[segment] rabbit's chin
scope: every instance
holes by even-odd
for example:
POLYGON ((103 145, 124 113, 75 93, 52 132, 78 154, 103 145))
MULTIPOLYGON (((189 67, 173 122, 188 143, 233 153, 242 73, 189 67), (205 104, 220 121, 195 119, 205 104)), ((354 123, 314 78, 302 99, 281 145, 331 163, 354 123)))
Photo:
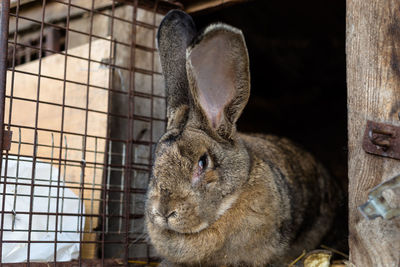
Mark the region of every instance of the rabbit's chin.
POLYGON ((208 228, 209 224, 205 222, 203 222, 197 225, 198 226, 187 228, 189 227, 175 227, 172 225, 168 225, 168 229, 172 231, 177 232, 183 234, 193 234, 198 233, 202 231, 207 228, 208 228))

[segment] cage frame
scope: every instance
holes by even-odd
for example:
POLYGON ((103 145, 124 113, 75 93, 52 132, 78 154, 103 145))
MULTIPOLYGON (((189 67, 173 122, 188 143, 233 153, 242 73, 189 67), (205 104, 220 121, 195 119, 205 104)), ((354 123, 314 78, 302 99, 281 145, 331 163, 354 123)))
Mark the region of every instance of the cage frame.
MULTIPOLYGON (((31 101, 36 104, 35 127, 25 127, 34 131, 32 172, 29 211, 25 214, 29 216, 28 241, 15 241, 14 243, 28 243, 27 262, 23 264, 38 266, 51 264, 65 266, 119 265, 140 264, 148 264, 152 261, 148 251, 146 261, 134 261, 129 256, 129 251, 132 240, 129 233, 130 221, 131 217, 140 216, 131 213, 130 206, 130 194, 135 193, 145 194, 145 190, 131 188, 130 180, 131 174, 136 167, 131 164, 132 151, 134 143, 146 145, 151 148, 156 142, 152 137, 152 122, 150 126, 150 141, 139 141, 133 139, 133 126, 134 118, 145 121, 149 118, 133 115, 134 101, 129 101, 128 113, 125 117, 128 121, 128 139, 115 141, 124 142, 126 146, 125 161, 124 167, 124 185, 122 190, 107 189, 107 170, 115 166, 107 160, 107 155, 111 154, 109 142, 114 140, 110 135, 110 129, 107 129, 106 143, 104 153, 103 174, 101 193, 101 237, 93 241, 82 241, 85 231, 82 227, 83 216, 98 216, 98 214, 83 214, 84 198, 83 192, 86 188, 84 182, 75 188, 80 192, 80 227, 79 237, 80 255, 77 260, 70 262, 57 262, 57 253, 58 217, 68 215, 58 211, 60 189, 68 186, 60 184, 61 167, 63 163, 67 165, 67 158, 63 159, 62 152, 68 150, 66 143, 63 139, 63 135, 74 134, 64 130, 64 110, 69 107, 65 102, 66 82, 73 82, 66 79, 68 57, 73 57, 87 61, 88 75, 85 83, 76 83, 87 88, 86 107, 81 109, 86 113, 85 124, 85 132, 82 137, 82 160, 76 163, 84 170, 86 166, 86 137, 97 138, 97 136, 90 136, 87 131, 89 104, 89 87, 107 90, 108 94, 107 128, 111 126, 109 120, 111 116, 124 117, 110 112, 110 94, 114 92, 125 94, 130 100, 137 96, 151 98, 150 123, 153 119, 153 97, 160 97, 154 94, 154 74, 162 75, 154 70, 155 47, 146 47, 136 43, 136 26, 142 26, 151 28, 154 41, 156 32, 156 13, 164 14, 172 8, 182 8, 178 3, 172 3, 166 0, 111 0, 111 16, 95 9, 95 0, 91 0, 91 8, 83 8, 75 5, 69 0, 42 0, 42 14, 39 20, 19 16, 20 0, 17 1, 15 14, 10 11, 10 0, 1 1, 0 34, 0 51, 6 51, 0 54, 0 123, 1 127, 0 136, 1 158, 5 157, 5 167, 1 159, 0 163, 0 170, 5 169, 4 181, 0 182, 4 190, 0 197, 2 198, 0 240, 0 265, 8 266, 8 263, 2 263, 3 233, 4 218, 5 210, 6 186, 14 184, 7 181, 7 166, 10 155, 7 148, 12 142, 10 137, 11 129, 16 126, 22 127, 11 123, 5 124, 6 94, 6 88, 7 70, 12 72, 11 84, 14 84, 14 75, 19 72, 25 75, 32 75, 37 77, 37 94, 36 99, 31 101), (60 135, 58 162, 58 182, 56 186, 50 184, 49 188, 56 187, 57 193, 55 219, 54 244, 54 260, 48 263, 30 262, 31 244, 40 243, 31 239, 33 214, 39 214, 33 211, 34 187, 47 185, 35 185, 35 168, 38 160, 51 160, 52 163, 54 159, 37 156, 38 138, 38 131, 51 131, 53 140, 53 132, 60 135), (105 247, 108 243, 105 239, 107 212, 107 194, 113 191, 123 194, 124 213, 122 218, 125 218, 124 232, 125 236, 123 258, 109 259, 105 257, 105 247), (123 68, 129 72, 129 88, 128 92, 116 89, 113 84, 113 70, 117 68, 124 69, 113 62, 102 62, 91 58, 92 38, 107 40, 110 44, 110 60, 116 44, 129 46, 131 51, 129 68, 123 68), (121 42, 113 38, 114 20, 122 19, 115 16, 115 8, 124 5, 129 5, 133 7, 133 14, 132 21, 127 21, 131 26, 132 43, 128 44, 121 42), (48 104, 57 105, 62 108, 61 123, 61 128, 59 132, 38 127, 38 112, 40 104, 48 104), (17 70, 15 64, 16 50, 17 46, 38 50, 38 73, 34 74, 17 70), (53 79, 63 83, 63 100, 62 104, 49 103, 39 100, 41 78, 53 79), (18 28, 18 22, 20 18, 36 23, 40 23, 40 31, 38 47, 17 42, 18 28), (64 73, 62 79, 41 74, 41 65, 44 54, 64 56, 64 73), (70 31, 74 31, 80 34, 87 35, 89 39, 89 52, 87 58, 74 55, 68 53, 68 40, 70 31), (44 27, 52 27, 66 31, 65 51, 60 51, 52 48, 48 48, 43 45, 44 27), (49 22, 45 22, 46 2, 53 2, 66 5, 68 9, 65 27, 49 22), (80 32, 70 28, 70 7, 83 9, 90 13, 90 33, 80 32), (109 69, 109 85, 105 89, 90 83, 90 70, 92 62, 107 65, 109 69), (98 13, 109 17, 111 25, 111 35, 109 39, 93 34, 93 16, 98 13), (152 58, 151 72, 134 66, 136 48, 151 52, 152 58), (135 92, 135 72, 151 75, 151 94, 135 92), (83 243, 94 243, 101 246, 101 255, 96 259, 81 259, 82 247, 83 243), (137 8, 141 8, 153 12, 153 24, 149 25, 137 20, 137 8), (9 21, 11 17, 16 17, 16 27, 13 40, 9 39, 9 21), (8 49, 9 45, 13 46, 12 55, 12 68, 7 67, 9 53, 8 49)), ((141 170, 150 171, 153 153, 149 153, 148 164, 141 170)), ((19 98, 11 95, 10 101, 19 98)), ((95 160, 94 167, 99 164, 95 160)), ((28 99, 19 99, 24 102, 28 99)), ((12 240, 4 243, 13 243, 12 240)), ((146 240, 135 240, 142 242, 146 240)), ((9 115, 11 119, 11 110, 9 115)))

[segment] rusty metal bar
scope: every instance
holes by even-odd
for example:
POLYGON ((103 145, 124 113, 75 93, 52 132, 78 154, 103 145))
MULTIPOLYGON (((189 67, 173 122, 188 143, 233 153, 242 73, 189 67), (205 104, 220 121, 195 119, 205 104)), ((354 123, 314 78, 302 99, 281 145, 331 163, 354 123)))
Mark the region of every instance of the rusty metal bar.
MULTIPOLYGON (((106 141, 105 150, 104 163, 104 167, 102 180, 103 184, 102 189, 102 196, 101 215, 102 219, 101 224, 102 229, 101 238, 101 263, 103 267, 105 264, 105 247, 106 229, 107 221, 110 217, 106 214, 109 203, 109 199, 107 193, 109 193, 108 188, 108 172, 110 168, 109 163, 109 153, 112 152, 110 148, 110 141, 106 141)), ((115 51, 114 38, 114 29, 115 7, 115 2, 116 1, 112 0, 111 20, 110 31, 110 47, 109 58, 114 60, 115 51)), ((109 88, 113 88, 114 76, 114 68, 109 64, 109 77, 112 77, 109 80, 109 88)), ((110 140, 111 134, 110 125, 111 127, 110 116, 107 116, 107 131, 106 136, 107 140, 110 140)), ((110 90, 107 96, 108 109, 108 113, 112 112, 111 111, 111 92, 110 90)), ((110 64, 115 63, 110 60, 110 64)))
MULTIPOLYGON (((153 24, 156 28, 156 17, 158 8, 159 0, 156 0, 156 1, 154 5, 153 20, 153 24)), ((152 73, 151 78, 151 95, 155 94, 154 93, 154 76, 152 73)), ((150 142, 154 141, 153 140, 153 120, 150 125, 150 142)), ((151 102, 150 117, 154 118, 153 117, 153 110, 154 100, 152 97, 151 102)), ((152 52, 152 57, 151 70, 153 73, 154 69, 154 61, 155 59, 154 52, 152 52)), ((150 248, 149 244, 147 244, 146 249, 146 255, 149 260, 150 257, 150 248)), ((153 162, 152 161, 152 153, 149 153, 149 163, 153 162)), ((156 36, 156 30, 153 30, 153 40, 155 40, 156 36)), ((152 150, 153 145, 150 145, 150 149, 152 150)), ((154 46, 154 41, 153 44, 154 46)))
MULTIPOLYGON (((44 26, 48 26, 62 30, 66 30, 67 29, 63 26, 47 22, 43 22, 44 26)), ((22 19, 30 21, 41 25, 42 21, 23 16, 19 16, 20 19, 22 19)), ((69 29, 69 31, 83 35, 89 36, 88 35, 90 34, 74 29, 69 29)), ((105 37, 101 36, 93 34, 92 33, 92 37, 103 40, 109 40, 105 37)), ((114 42, 121 45, 125 46, 130 47, 130 44, 118 41, 115 40, 114 42)), ((149 51, 154 50, 150 48, 145 46, 138 46, 142 49, 146 51, 149 51)), ((15 14, 11 13, 10 12, 10 16, 16 16, 15 14)), ((148 27, 148 24, 145 24, 143 25, 147 25, 143 27, 148 27)), ((48 51, 53 51, 50 49, 48 49, 48 51)))
POLYGON ((4 130, 3 133, 2 145, 1 149, 4 150, 8 150, 6 151, 10 150, 12 141, 12 133, 13 133, 12 131, 4 130))
MULTIPOLYGON (((63 244, 72 243, 77 243, 77 241, 66 241, 68 240, 61 241, 57 241, 57 242, 54 240, 50 241, 34 240, 29 241, 23 240, 9 240, 5 241, 2 242, 6 243, 17 243, 25 244, 23 243, 30 244, 36 244, 40 243, 45 244, 58 244, 65 243, 63 244)), ((101 243, 101 241, 95 240, 93 241, 83 241, 80 243, 85 244, 97 244, 101 243)), ((127 242, 123 241, 105 241, 105 243, 112 244, 124 244, 127 242)), ((141 241, 145 242, 145 240, 143 239, 139 241, 141 241)))
MULTIPOLYGON (((50 215, 52 216, 57 214, 54 212, 26 212, 20 211, 19 214, 23 214, 30 215, 28 214, 39 215, 46 215, 44 216, 50 215)), ((145 215, 141 214, 131 214, 130 217, 133 218, 141 218, 145 215)), ((125 218, 125 216, 124 215, 110 214, 109 217, 121 218, 125 218)), ((78 214, 74 213, 70 213, 64 212, 61 214, 64 216, 75 216, 78 214)), ((98 217, 102 216, 97 214, 93 214, 87 213, 89 214, 85 214, 85 216, 92 217, 98 217)), ((11 211, 6 211, 3 213, 8 214, 13 214, 13 212, 11 211)), ((18 194, 18 196, 30 196, 28 195, 18 194)), ((32 232, 39 232, 36 230, 32 230, 32 232)), ((10 193, 6 195, 14 195, 10 193)), ((52 230, 48 232, 56 232, 52 230)), ((21 231, 28 231, 26 230, 18 230, 21 231)), ((3 242, 9 242, 5 240, 4 240, 3 242)), ((61 243, 65 241, 60 241, 61 243)), ((44 195, 43 198, 46 198, 44 195)), ((66 196, 65 199, 68 199, 66 196)), ((77 231, 72 231, 75 232, 77 231)), ((19 241, 21 240, 16 240, 19 241)))
MULTIPOLYGON (((5 97, 6 85, 7 67, 8 44, 9 18, 10 4, 9 0, 1 0, 0 11, 0 60, 0 148, 3 148, 2 140, 3 142, 4 121, 5 97)), ((3 230, 4 220, 5 198, 5 194, 1 197, 3 198, 1 214, 0 240, 0 267, 2 264, 2 250, 3 230)), ((0 171, 2 167, 2 160, 3 156, 2 150, 0 150, 0 171)), ((4 183, 3 188, 3 194, 6 190, 6 186, 4 183)), ((5 177, 6 180, 6 174, 5 177)))
MULTIPOLYGON (((149 119, 152 119, 156 121, 160 121, 164 122, 167 120, 153 118, 138 116, 136 116, 135 119, 141 121, 147 122, 152 121, 149 119)), ((43 128, 38 127, 37 130, 42 131, 52 132, 57 133, 61 133, 61 131, 60 130, 56 130, 43 128)), ((24 126, 13 124, 9 124, 9 126, 14 127, 19 127, 23 129, 29 129, 33 130, 34 128, 35 127, 28 126, 24 126)), ((79 136, 83 136, 80 133, 63 131, 64 134, 79 136)), ((134 140, 139 144, 148 144, 153 143, 155 142, 143 141, 138 141, 134 140)), ((110 140, 117 142, 124 142, 127 140, 124 140, 116 138, 111 138, 110 140)), ((104 139, 106 138, 98 136, 92 135, 86 135, 89 137, 96 138, 96 137, 104 139)))
MULTIPOLYGON (((29 102, 34 102, 34 103, 38 102, 40 104, 45 104, 55 106, 62 107, 79 110, 86 111, 99 114, 108 115, 115 117, 122 118, 128 118, 128 115, 125 115, 105 112, 103 111, 86 108, 84 108, 76 106, 69 105, 56 103, 47 101, 36 100, 27 98, 13 96, 12 99, 17 100, 29 102)), ((159 120, 163 121, 165 120, 155 118, 137 115, 132 115, 138 120, 142 120, 146 121, 146 119, 149 120, 159 120)), ((9 137, 8 136, 4 138, 2 139, 7 141, 9 137)), ((149 95, 145 97, 151 99, 151 95, 149 95)), ((10 96, 6 96, 6 98, 11 98, 10 96)), ((10 134, 10 132, 6 132, 6 134, 10 134)), ((7 147, 7 144, 2 146, 7 147)), ((141 94, 140 97, 144 98, 141 94)), ((161 98, 161 97, 156 96, 156 97, 161 98)), ((132 95, 136 96, 135 94, 132 95)))
MULTIPOLYGON (((89 102, 89 94, 90 72, 91 66, 90 62, 92 49, 93 19, 94 0, 92 0, 92 6, 90 12, 90 21, 89 40, 88 63, 87 81, 86 94, 86 103, 85 110, 86 108, 85 117, 85 126, 84 135, 82 139, 82 163, 81 161, 82 166, 81 179, 80 197, 82 199, 84 198, 84 187, 83 183, 85 176, 86 154, 87 135, 88 131, 88 118, 89 110, 88 112, 89 102)), ((83 236, 82 232, 83 232, 82 226, 83 222, 83 209, 84 205, 82 200, 80 204, 81 204, 79 211, 80 211, 80 225, 81 229, 79 229, 80 231, 79 247, 80 245, 79 253, 79 257, 78 261, 80 267, 82 264, 81 260, 82 258, 82 242, 83 236)))
MULTIPOLYGON (((7 150, 5 160, 5 166, 2 166, 3 156, 1 156, 0 165, 0 172, 4 167, 4 172, 3 197, 2 201, 3 205, 2 207, 1 222, 1 227, 0 232, 1 230, 0 247, 0 266, 2 266, 2 251, 4 224, 5 201, 7 181, 8 166, 9 150, 7 150)), ((16 46, 14 43, 13 50, 12 59, 11 82, 11 86, 10 95, 13 96, 14 92, 15 67, 15 62, 16 46)), ((8 124, 9 124, 11 123, 13 103, 12 99, 10 99, 9 110, 8 124)), ((15 30, 13 39, 15 44, 17 39, 18 23, 18 18, 15 24, 15 30)), ((20 0, 17 1, 16 14, 19 15, 20 0)), ((0 129, 4 129, 4 115, 2 115, 1 118, 3 122, 0 129)), ((10 126, 8 125, 7 128, 10 132, 10 126)), ((5 89, 1 96, 5 95, 5 89)), ((5 107, 0 110, 3 112, 5 107)), ((18 149, 18 158, 20 153, 18 149)), ((1 102, 4 103, 5 99, 1 102)), ((8 2, 7 0, 4 2, 8 2)), ((4 53, 7 54, 9 53, 4 53)))
MULTIPOLYGON (((6 81, 7 62, 8 48, 8 36, 9 14, 10 2, 7 0, 1 1, 0 20, 0 52, 1 50, 0 57, 0 125, 2 126, 4 123, 4 108, 5 100, 4 95, 5 97, 6 81)), ((0 131, 0 147, 2 147, 3 133, 4 132, 0 131)))
MULTIPOLYGON (((113 91, 114 91, 118 92, 116 93, 127 94, 115 89, 110 89, 103 87, 95 85, 90 85, 91 87, 101 89, 113 91)), ((137 68, 135 68, 135 72, 150 75, 152 74, 151 72, 143 69, 137 68)), ((41 77, 51 79, 60 81, 64 81, 65 80, 56 77, 44 75, 41 75, 41 77)), ((20 70, 15 70, 15 72, 25 74, 35 76, 39 76, 36 74, 20 70)), ((80 85, 85 85, 87 84, 75 81, 70 80, 66 80, 66 82, 72 83, 80 85)), ((155 73, 153 74, 158 74, 161 75, 161 73, 155 73)), ((119 66, 118 68, 120 68, 119 66)))
POLYGON ((129 94, 128 111, 129 116, 128 123, 128 139, 125 147, 126 151, 125 170, 125 177, 124 194, 125 206, 124 204, 125 212, 125 248, 124 259, 126 264, 128 263, 129 255, 129 230, 130 222, 129 218, 130 212, 130 192, 129 190, 130 186, 131 170, 132 172, 131 166, 132 158, 131 160, 132 152, 133 130, 133 120, 132 116, 134 112, 134 97, 132 93, 135 91, 135 80, 134 67, 136 55, 136 24, 138 4, 138 0, 134 0, 133 8, 133 12, 131 34, 131 51, 130 58, 130 85, 128 96, 129 94))
POLYGON ((37 150, 38 134, 37 127, 38 129, 39 111, 39 105, 40 89, 40 85, 41 79, 40 79, 42 59, 43 35, 44 37, 44 23, 43 25, 45 14, 46 0, 43 0, 42 5, 42 20, 40 32, 40 42, 39 46, 40 48, 39 53, 38 78, 37 92, 36 99, 37 100, 36 107, 34 137, 33 158, 31 182, 30 206, 29 209, 31 214, 29 214, 28 238, 27 262, 28 266, 30 265, 31 235, 33 217, 32 217, 34 194, 35 180, 36 172, 37 150))
MULTIPOLYGON (((60 149, 59 150, 58 173, 57 182, 56 204, 55 227, 55 234, 54 257, 54 263, 56 266, 57 258, 57 232, 58 228, 59 210, 60 183, 61 177, 61 171, 62 163, 61 163, 63 148, 62 150, 63 145, 64 129, 65 105, 66 87, 67 62, 68 57, 67 56, 69 40, 69 34, 70 12, 70 5, 68 4, 66 29, 65 44, 64 70, 63 77, 63 91, 62 95, 63 95, 62 103, 61 120, 60 140, 59 145, 60 149)), ((64 164, 67 164, 66 157, 64 164)), ((67 145, 65 143, 65 151, 67 145)), ((70 4, 71 0, 69 0, 70 4)), ((65 171, 64 174, 65 177, 65 171)))
MULTIPOLYGON (((151 164, 141 163, 137 163, 131 166, 132 169, 140 171, 146 171, 146 172, 150 170, 149 167, 151 167, 151 164), (136 167, 139 166, 141 167, 136 167), (148 168, 143 168, 146 167, 148 168)), ((64 165, 76 167, 79 166, 80 162, 81 161, 76 160, 60 159, 61 162, 64 162, 64 165), (77 163, 76 165, 72 164, 68 164, 67 162, 70 162, 77 163)), ((127 165, 123 164, 109 164, 107 165, 113 168, 122 168, 127 165)), ((37 156, 37 159, 50 160, 52 159, 50 157, 38 156, 37 156)), ((105 166, 105 164, 97 163, 97 165, 100 165, 105 166)), ((10 154, 8 155, 18 156, 18 154, 10 154)), ((94 165, 93 161, 92 163, 91 161, 90 164, 94 165)), ((23 156, 27 156, 25 155, 20 155, 23 156)), ((0 184, 2 183, 1 181, 0 184)))
MULTIPOLYGON (((37 184, 36 187, 41 187, 56 188, 67 189, 65 188, 72 189, 78 189, 82 187, 77 186, 67 186, 59 185, 61 186, 55 185, 51 185, 37 184)), ((141 194, 145 194, 147 190, 136 188, 130 188, 130 193, 141 194)), ((110 188, 106 190, 108 191, 106 192, 122 193, 125 191, 114 188, 110 188)), ((9 185, 19 185, 28 186, 31 184, 26 183, 8 182, 6 183, 9 185)), ((114 202, 118 202, 115 200, 109 200, 107 201, 114 202)), ((85 189, 91 189, 91 187, 83 187, 85 189)), ((95 189, 93 190, 99 191, 103 190, 101 189, 95 189)), ((0 182, 0 184, 5 184, 4 182, 0 182)), ((8 193, 7 193, 6 195, 13 195, 8 193)), ((21 215, 25 213, 21 211, 21 215)), ((150 170, 143 170, 147 172, 150 170)), ((84 198, 84 200, 89 200, 86 198, 84 198)), ((20 178, 21 181, 24 178, 20 178)), ((7 213, 7 210, 3 212, 7 213)), ((104 200, 102 199, 97 199, 100 200, 104 200)), ((73 182, 69 182, 67 183, 71 183, 73 182)), ((57 197, 53 197, 51 198, 55 198, 57 197)), ((54 213, 57 214, 59 213, 54 213)))

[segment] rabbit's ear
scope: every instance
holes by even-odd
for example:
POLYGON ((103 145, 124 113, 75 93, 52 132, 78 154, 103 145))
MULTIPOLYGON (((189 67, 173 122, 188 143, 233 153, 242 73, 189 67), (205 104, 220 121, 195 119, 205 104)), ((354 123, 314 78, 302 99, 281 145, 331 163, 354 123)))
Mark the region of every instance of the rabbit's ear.
POLYGON ((210 25, 204 32, 187 51, 187 69, 190 87, 195 104, 200 108, 201 112, 207 119, 209 126, 221 136, 227 138, 231 138, 236 129, 235 124, 248 101, 250 90, 249 60, 246 46, 242 31, 227 25, 219 23, 219 24, 210 25))
POLYGON ((177 117, 188 117, 185 114, 190 104, 188 94, 189 96, 189 89, 186 71, 186 49, 195 37, 197 33, 194 22, 190 16, 184 12, 177 10, 172 10, 165 16, 160 25, 157 35, 157 40, 161 64, 165 81, 167 94, 167 113, 169 126, 175 122, 182 120, 177 117))

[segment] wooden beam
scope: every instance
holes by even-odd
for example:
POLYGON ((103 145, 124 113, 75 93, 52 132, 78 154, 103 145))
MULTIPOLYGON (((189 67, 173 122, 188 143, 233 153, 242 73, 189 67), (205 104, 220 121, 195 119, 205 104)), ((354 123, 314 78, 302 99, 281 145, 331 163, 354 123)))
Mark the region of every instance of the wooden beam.
POLYGON ((222 7, 222 6, 236 4, 251 1, 249 0, 201 0, 199 1, 188 1, 188 3, 184 5, 184 10, 188 13, 194 13, 208 9, 222 7))
POLYGON ((396 267, 400 266, 400 218, 389 220, 378 218, 371 220, 364 218, 357 209, 361 205, 368 200, 368 192, 374 187, 400 173, 400 161, 393 159, 367 154, 362 148, 362 140, 367 120, 389 123, 395 125, 400 126, 398 115, 400 108, 400 2, 396 0, 377 1, 373 0, 347 0, 346 39, 348 102, 348 128, 349 168, 349 234, 350 260, 357 266, 385 266, 396 267))
MULTIPOLYGON (((20 1, 19 5, 21 6, 28 3, 34 2, 36 0, 20 0, 20 1)), ((11 0, 10 4, 10 8, 15 8, 17 6, 18 2, 18 0, 11 0)))
MULTIPOLYGON (((45 17, 43 21, 48 23, 56 23, 60 21, 65 21, 65 19, 67 15, 67 5, 61 4, 56 2, 50 2, 46 4, 45 17)), ((32 6, 21 7, 18 15, 23 17, 26 17, 40 22, 42 18, 42 5, 41 5, 41 1, 39 1, 35 3, 32 3, 32 6)), ((70 10, 70 17, 79 16, 87 12, 85 9, 91 9, 91 1, 86 1, 86 0, 76 0, 72 3, 85 9, 80 9, 80 8, 71 8, 70 10)), ((30 20, 22 19, 20 18, 18 19, 18 29, 17 30, 19 32, 30 30, 32 27, 40 28, 40 23, 34 22, 30 20)), ((95 9, 102 9, 112 5, 111 1, 108 1, 108 0, 99 0, 95 2, 95 6, 94 7, 95 9)), ((10 16, 10 21, 9 21, 9 34, 11 35, 15 32, 17 18, 15 16, 10 16)), ((25 4, 29 2, 29 0, 21 1, 21 6, 23 2, 25 4)))
MULTIPOLYGON (((67 15, 67 5, 55 2, 50 2, 46 4, 45 16, 44 21, 47 23, 53 23, 64 22, 67 15)), ((42 18, 42 8, 41 1, 27 0, 20 0, 20 6, 30 3, 32 4, 29 6, 21 7, 19 11, 19 16, 26 17, 40 22, 42 18)), ((82 8, 70 8, 70 18, 82 16, 82 15, 92 8, 92 1, 84 0, 73 0, 71 3, 82 8)), ((180 2, 171 2, 164 0, 159 0, 157 7, 157 12, 163 14, 174 8, 181 8, 180 2)), ((20 19, 18 21, 18 32, 28 31, 35 27, 40 30, 40 23, 34 22, 30 20, 20 19)), ((112 1, 108 0, 96 0, 94 4, 94 9, 100 10, 111 9, 112 5, 112 1)), ((154 11, 155 1, 151 0, 138 0, 138 6, 140 9, 154 11)), ((10 35, 14 33, 16 29, 16 16, 10 16, 9 29, 9 33, 10 35)), ((120 5, 124 4, 132 6, 133 1, 131 0, 116 0, 115 5, 120 5)), ((16 7, 18 1, 12 2, 12 7, 16 7)))

